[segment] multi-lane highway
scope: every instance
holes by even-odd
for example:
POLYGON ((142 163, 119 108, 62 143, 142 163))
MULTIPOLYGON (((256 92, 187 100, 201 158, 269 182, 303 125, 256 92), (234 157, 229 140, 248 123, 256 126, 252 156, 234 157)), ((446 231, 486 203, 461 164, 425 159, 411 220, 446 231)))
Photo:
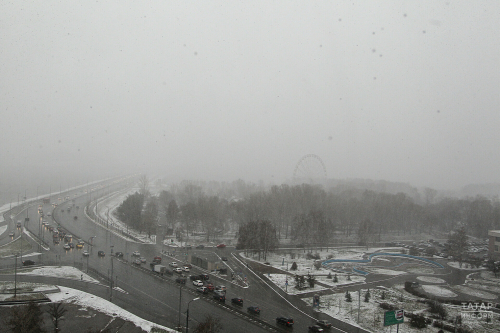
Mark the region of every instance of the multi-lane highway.
MULTIPOLYGON (((219 249, 215 248, 195 249, 176 251, 176 256, 167 256, 166 252, 173 254, 173 250, 162 252, 162 245, 139 243, 115 234, 104 227, 89 220, 84 210, 92 195, 93 201, 98 196, 110 194, 121 189, 121 183, 108 186, 96 187, 94 191, 88 193, 78 190, 65 194, 64 198, 56 198, 57 207, 47 203, 42 205, 44 217, 39 216, 38 205, 32 205, 28 210, 29 221, 25 226, 30 232, 41 237, 49 246, 49 251, 40 247, 42 253, 36 261, 44 263, 55 263, 63 265, 77 265, 86 271, 88 267, 98 272, 101 276, 113 278, 115 284, 127 293, 114 290, 111 295, 108 288, 107 297, 123 308, 143 318, 168 327, 185 326, 188 302, 200 296, 198 301, 190 302, 189 309, 190 328, 194 326, 208 315, 220 318, 226 332, 259 332, 284 331, 289 330, 275 323, 276 317, 284 315, 294 318, 294 332, 307 332, 309 326, 319 319, 331 320, 325 315, 314 312, 296 297, 287 295, 269 285, 249 268, 232 248, 219 249), (176 274, 161 278, 150 270, 149 264, 153 257, 161 254, 163 263, 167 267, 169 262, 176 261, 186 258, 185 251, 190 251, 202 258, 206 252, 227 258, 228 276, 222 276, 193 267, 189 274, 209 273, 211 282, 215 285, 223 285, 227 287, 225 304, 214 300, 211 293, 204 295, 198 293, 188 277, 184 287, 175 282, 176 274), (65 251, 63 239, 58 245, 52 242, 52 233, 45 227, 39 229, 39 223, 45 219, 50 226, 63 228, 73 236, 73 243, 80 239, 86 243, 82 249, 73 248, 65 251), (241 273, 246 276, 248 285, 231 282, 231 271, 241 273), (147 262, 140 265, 133 264, 132 255, 133 251, 139 251, 142 257, 146 258, 147 262), (248 306, 258 306, 261 310, 260 316, 249 314, 246 310, 248 306), (230 300, 234 297, 241 297, 245 301, 243 306, 233 305, 230 300), (111 251, 124 253, 123 259, 111 256, 111 251), (98 256, 98 251, 104 251, 105 256, 98 256), (90 253, 88 257, 83 256, 84 250, 90 253)), ((24 220, 27 211, 22 211, 13 221, 24 220)), ((331 332, 341 332, 332 328, 331 332)), ((351 332, 358 332, 357 328, 351 332)))

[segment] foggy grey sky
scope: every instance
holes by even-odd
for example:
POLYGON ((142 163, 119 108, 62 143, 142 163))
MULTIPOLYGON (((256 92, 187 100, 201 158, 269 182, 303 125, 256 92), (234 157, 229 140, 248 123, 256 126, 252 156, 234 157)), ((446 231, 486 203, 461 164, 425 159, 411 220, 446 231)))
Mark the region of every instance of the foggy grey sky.
POLYGON ((469 183, 500 182, 500 42, 500 13, 498 1, 220 1, 119 1, 92 2, 56 1, 1 1, 0 6, 0 48, 1 156, 4 179, 12 172, 27 177, 34 171, 52 175, 102 171, 104 176, 133 171, 177 176, 185 179, 271 181, 278 183, 291 178, 296 162, 305 154, 317 154, 325 163, 329 178, 369 178, 403 182, 436 188, 456 188, 469 183))

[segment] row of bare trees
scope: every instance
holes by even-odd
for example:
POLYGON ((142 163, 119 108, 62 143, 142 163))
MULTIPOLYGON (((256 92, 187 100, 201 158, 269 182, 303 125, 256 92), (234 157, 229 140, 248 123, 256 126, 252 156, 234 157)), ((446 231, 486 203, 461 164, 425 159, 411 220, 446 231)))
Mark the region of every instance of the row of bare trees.
MULTIPOLYGON (((279 238, 291 238, 300 243, 320 243, 328 242, 334 234, 361 239, 368 233, 373 240, 380 240, 384 234, 402 235, 423 232, 432 233, 436 231, 448 232, 462 226, 467 228, 472 236, 486 237, 488 230, 500 227, 500 203, 481 197, 463 199, 447 198, 436 200, 436 191, 427 188, 424 192, 425 199, 416 203, 414 199, 403 193, 394 194, 348 188, 339 193, 338 189, 327 191, 320 186, 306 184, 291 186, 286 184, 259 191, 254 187, 236 183, 242 192, 246 193, 245 197, 227 197, 237 191, 215 193, 213 189, 209 193, 201 186, 188 181, 171 187, 170 191, 162 191, 158 197, 149 197, 147 201, 144 193, 136 193, 128 198, 135 210, 132 214, 123 210, 119 214, 130 216, 125 218, 141 230, 150 231, 146 228, 155 226, 144 217, 155 216, 161 211, 169 226, 181 228, 184 233, 203 232, 208 240, 212 240, 216 233, 232 229, 237 231, 240 225, 253 221, 270 221, 275 229, 279 238), (141 203, 141 194, 144 208, 139 219, 138 207, 141 203)), ((142 181, 141 192, 145 187, 146 181, 142 181)))

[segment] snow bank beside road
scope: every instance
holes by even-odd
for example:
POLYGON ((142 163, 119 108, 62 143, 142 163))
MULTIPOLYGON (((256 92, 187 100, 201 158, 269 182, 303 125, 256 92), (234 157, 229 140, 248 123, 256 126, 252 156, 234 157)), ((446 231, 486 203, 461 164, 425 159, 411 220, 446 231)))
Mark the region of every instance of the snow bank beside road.
POLYGON ((64 287, 59 287, 62 292, 46 295, 53 302, 65 302, 91 308, 113 317, 118 317, 131 322, 138 327, 148 332, 149 332, 154 328, 160 328, 168 332, 173 333, 177 331, 151 322, 143 319, 127 311, 108 301, 94 295, 81 291, 64 287))

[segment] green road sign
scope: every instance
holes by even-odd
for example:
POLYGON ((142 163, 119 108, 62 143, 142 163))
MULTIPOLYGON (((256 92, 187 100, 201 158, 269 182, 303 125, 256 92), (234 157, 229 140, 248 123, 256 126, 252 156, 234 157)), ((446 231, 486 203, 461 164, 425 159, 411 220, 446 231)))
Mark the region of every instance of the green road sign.
POLYGON ((388 326, 403 323, 404 321, 404 310, 400 309, 402 310, 386 311, 384 314, 384 326, 388 326))

